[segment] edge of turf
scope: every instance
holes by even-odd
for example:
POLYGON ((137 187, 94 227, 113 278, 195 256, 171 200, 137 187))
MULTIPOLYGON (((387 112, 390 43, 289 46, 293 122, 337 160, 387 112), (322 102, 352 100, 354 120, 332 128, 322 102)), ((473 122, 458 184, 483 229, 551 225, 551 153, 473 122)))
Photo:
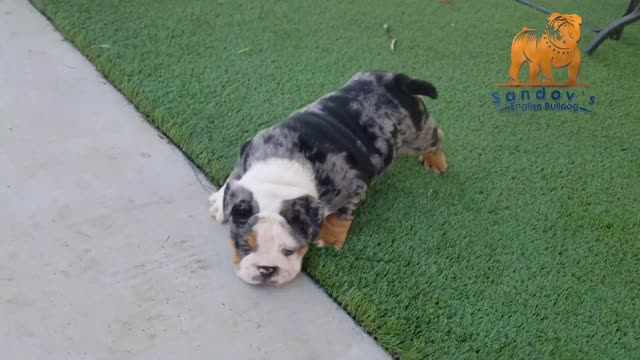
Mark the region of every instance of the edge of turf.
MULTIPOLYGON (((206 176, 215 186, 219 187, 222 181, 216 182, 216 176, 202 167, 190 156, 185 148, 173 140, 174 133, 170 118, 155 108, 152 103, 138 90, 132 85, 125 74, 118 70, 116 66, 105 56, 94 50, 98 48, 83 36, 80 32, 75 30, 64 14, 55 11, 47 12, 47 7, 39 0, 29 0, 33 7, 71 44, 94 65, 98 72, 118 90, 158 132, 165 135, 167 141, 176 146, 189 162, 206 176)), ((322 289, 324 293, 356 322, 362 330, 375 340, 377 344, 393 357, 397 359, 402 351, 393 345, 380 340, 379 336, 370 330, 376 325, 368 323, 364 318, 373 311, 367 311, 357 314, 353 311, 352 307, 365 307, 370 309, 374 306, 366 301, 359 292, 352 293, 352 297, 357 298, 353 301, 360 304, 347 304, 341 296, 331 291, 313 274, 303 266, 304 271, 314 283, 322 289)))
POLYGON ((201 171, 214 186, 219 187, 222 181, 216 181, 216 176, 200 166, 188 153, 185 148, 172 139, 175 135, 170 118, 157 110, 149 100, 131 84, 126 75, 117 69, 109 59, 95 50, 100 48, 93 44, 72 27, 71 22, 67 20, 65 15, 59 12, 48 13, 46 5, 39 0, 28 0, 31 4, 60 34, 94 65, 98 72, 124 96, 157 132, 165 135, 166 140, 178 148, 190 163, 194 167, 201 171))
MULTIPOLYGON (((416 356, 409 350, 404 352, 400 346, 395 346, 381 339, 379 335, 374 332, 375 325, 364 319, 370 315, 375 317, 375 305, 365 300, 362 294, 355 289, 351 289, 351 299, 350 303, 340 300, 340 295, 333 292, 324 286, 322 282, 303 265, 303 269, 305 273, 312 281, 315 285, 322 289, 324 293, 350 317, 353 319, 357 326, 375 341, 378 345, 394 359, 400 359, 401 354, 405 358, 413 359, 416 356), (353 311, 352 307, 360 307, 369 309, 358 314, 353 311)), ((404 321, 399 325, 408 326, 404 321)), ((399 318, 394 320, 398 322, 399 318)), ((327 249, 331 251, 333 249, 327 249)))

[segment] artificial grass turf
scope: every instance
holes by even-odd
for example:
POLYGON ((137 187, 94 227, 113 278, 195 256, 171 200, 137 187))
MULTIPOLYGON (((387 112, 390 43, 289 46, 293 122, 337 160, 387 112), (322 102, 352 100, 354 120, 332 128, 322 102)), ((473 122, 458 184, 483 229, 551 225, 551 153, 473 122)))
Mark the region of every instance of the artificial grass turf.
MULTIPOLYGON (((489 94, 508 79, 510 43, 523 25, 544 27, 546 15, 512 1, 368 1, 262 1, 154 0, 124 1, 33 0, 34 4, 157 126, 184 150, 218 184, 232 169, 239 145, 257 131, 286 117, 290 112, 341 86, 354 72, 371 69, 398 71, 434 82, 441 98, 426 103, 445 132, 449 172, 439 177, 421 169, 414 158, 403 158, 370 189, 343 251, 313 250, 306 261, 305 270, 391 353, 400 358, 634 358, 640 353, 640 160, 640 85, 637 64, 640 54, 640 24, 626 28, 622 41, 606 41, 591 58, 584 55, 580 81, 592 85, 584 90, 598 99, 591 114, 498 112, 489 94), (382 23, 391 25, 391 36, 399 40, 392 54, 382 23)), ((606 25, 614 6, 623 12, 627 0, 597 3, 562 1, 544 5, 584 11, 585 23, 606 25)), ((594 35, 583 28, 583 48, 594 35)))

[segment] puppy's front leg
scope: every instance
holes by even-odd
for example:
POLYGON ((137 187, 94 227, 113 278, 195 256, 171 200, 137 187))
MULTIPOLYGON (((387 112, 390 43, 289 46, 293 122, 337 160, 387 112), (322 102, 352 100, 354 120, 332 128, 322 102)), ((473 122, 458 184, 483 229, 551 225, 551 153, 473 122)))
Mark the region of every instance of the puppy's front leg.
POLYGON ((359 203, 365 198, 367 188, 367 184, 363 181, 359 179, 354 179, 342 193, 342 197, 335 202, 341 205, 336 209, 332 209, 333 212, 326 216, 315 244, 319 246, 332 246, 339 251, 344 245, 359 203))
POLYGON ((211 205, 209 209, 210 214, 217 222, 222 223, 224 218, 223 210, 224 208, 224 194, 226 186, 226 182, 224 185, 209 197, 209 201, 211 205))
POLYGON ((425 168, 429 168, 435 173, 445 172, 447 169, 446 157, 443 151, 437 151, 433 153, 426 154, 420 155, 420 162, 425 168))
POLYGON ((239 165, 241 161, 238 161, 234 169, 230 175, 219 189, 209 197, 210 206, 209 211, 210 215, 218 222, 221 223, 225 222, 224 210, 224 204, 225 190, 229 182, 232 181, 239 180, 242 176, 243 172, 240 170, 241 168, 239 165))
POLYGON ((427 153, 420 156, 420 161, 422 165, 426 168, 430 168, 436 173, 445 172, 447 169, 446 157, 442 149, 442 145, 444 138, 444 133, 442 130, 438 130, 438 139, 440 146, 435 148, 437 150, 427 153))
POLYGON ((315 243, 319 246, 332 246, 339 251, 344 246, 348 233, 350 227, 352 223, 352 218, 345 220, 341 220, 335 213, 327 216, 324 220, 320 233, 315 243))

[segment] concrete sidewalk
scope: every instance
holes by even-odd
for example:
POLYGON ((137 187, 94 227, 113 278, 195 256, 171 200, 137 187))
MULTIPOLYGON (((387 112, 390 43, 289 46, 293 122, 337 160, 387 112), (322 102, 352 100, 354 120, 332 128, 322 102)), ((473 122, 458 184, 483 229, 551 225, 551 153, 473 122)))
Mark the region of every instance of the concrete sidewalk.
POLYGON ((157 133, 109 83, 25 0, 0 0, 0 347, 3 359, 384 359, 389 357, 351 319, 305 276, 282 288, 257 288, 245 284, 233 274, 227 229, 214 224, 208 217, 207 184, 176 149, 157 133))

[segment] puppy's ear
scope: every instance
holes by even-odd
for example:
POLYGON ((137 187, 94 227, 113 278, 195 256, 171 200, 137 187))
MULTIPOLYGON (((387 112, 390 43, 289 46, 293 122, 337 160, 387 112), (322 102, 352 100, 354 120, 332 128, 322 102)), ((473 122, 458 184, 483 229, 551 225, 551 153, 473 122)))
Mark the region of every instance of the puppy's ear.
POLYGON ((324 217, 324 214, 319 200, 309 195, 305 195, 297 198, 283 201, 281 207, 280 214, 287 222, 295 236, 302 241, 308 243, 315 241, 320 232, 324 217))
POLYGON ((242 157, 246 151, 250 146, 251 144, 251 140, 249 140, 241 145, 239 152, 239 156, 242 157))
POLYGON ((238 185, 236 181, 230 181, 226 186, 224 196, 224 207, 223 212, 224 218, 223 222, 227 222, 230 218, 233 225, 237 227, 246 225, 250 218, 259 212, 258 203, 253 199, 253 195, 251 191, 240 185, 238 185))

